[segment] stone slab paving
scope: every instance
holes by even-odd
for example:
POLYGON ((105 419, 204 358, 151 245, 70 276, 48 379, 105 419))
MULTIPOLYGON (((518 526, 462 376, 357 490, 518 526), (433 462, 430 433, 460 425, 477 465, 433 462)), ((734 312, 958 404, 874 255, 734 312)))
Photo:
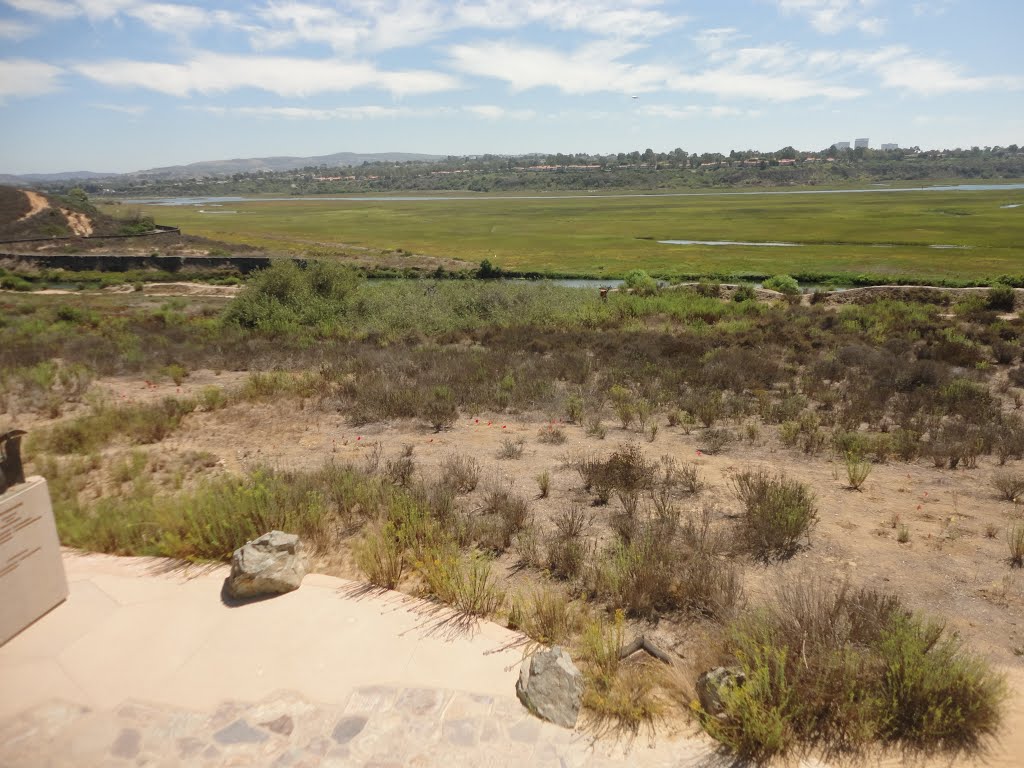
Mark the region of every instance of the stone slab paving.
POLYGON ((584 731, 565 730, 531 717, 515 698, 514 689, 522 654, 522 636, 487 621, 466 627, 432 604, 391 593, 368 593, 360 584, 310 574, 297 592, 239 606, 221 598, 226 568, 184 568, 163 560, 86 555, 64 552, 71 598, 0 649, 0 767, 11 768, 50 766, 444 766, 678 766, 702 763, 715 752, 707 739, 599 740, 584 731))
MULTIPOLYGON (((88 768, 92 766, 172 766, 373 767, 548 766, 552 768, 671 767, 721 768, 732 763, 719 756, 710 740, 699 735, 639 737, 631 741, 600 739, 583 728, 572 731, 541 722, 526 712, 513 694, 522 656, 522 636, 487 621, 466 628, 436 606, 393 593, 369 593, 357 583, 310 574, 297 592, 236 606, 220 597, 227 568, 184 568, 164 560, 83 555, 68 550, 63 554, 71 592, 69 600, 0 648, 0 768, 88 768)), ((1024 749, 1024 675, 1009 669, 1012 696, 1003 741, 987 761, 955 761, 955 765, 1019 766, 1024 749)), ((872 765, 900 766, 898 756, 872 765)))
POLYGON ((554 768, 585 766, 677 766, 702 764, 708 750, 694 750, 685 743, 666 742, 652 748, 646 742, 620 743, 595 742, 590 736, 544 724, 525 713, 516 700, 439 689, 368 686, 353 690, 344 706, 315 705, 296 692, 279 692, 256 704, 226 701, 209 714, 128 700, 112 710, 100 711, 65 702, 48 702, 0 723, 0 765, 10 768, 109 766, 266 766, 277 768, 360 766, 380 768, 406 766, 550 766, 554 768))

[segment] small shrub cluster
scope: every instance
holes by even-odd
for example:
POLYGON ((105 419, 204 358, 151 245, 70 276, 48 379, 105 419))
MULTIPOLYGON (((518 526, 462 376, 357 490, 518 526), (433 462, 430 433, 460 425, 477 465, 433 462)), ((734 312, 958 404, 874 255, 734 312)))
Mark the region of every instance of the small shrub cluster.
POLYGON ((942 625, 906 611, 896 597, 869 590, 834 589, 817 582, 806 581, 780 589, 774 603, 762 611, 741 617, 729 629, 729 649, 746 678, 744 684, 720 689, 725 716, 704 718, 706 730, 742 758, 760 761, 814 747, 833 753, 859 754, 875 744, 907 751, 943 751, 952 756, 979 752, 996 734, 1006 693, 1005 681, 982 660, 966 651, 958 637, 946 633, 942 625))
POLYGON ((764 468, 739 471, 731 479, 732 488, 744 506, 741 522, 741 528, 746 545, 754 556, 765 560, 790 556, 795 552, 801 540, 808 538, 817 521, 817 511, 813 493, 807 485, 780 474, 774 475, 764 468))

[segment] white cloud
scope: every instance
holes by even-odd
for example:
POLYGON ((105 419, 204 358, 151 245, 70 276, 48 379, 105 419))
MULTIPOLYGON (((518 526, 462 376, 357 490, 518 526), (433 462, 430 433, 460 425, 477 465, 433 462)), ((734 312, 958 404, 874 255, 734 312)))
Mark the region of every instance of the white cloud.
POLYGON ((774 101, 790 101, 813 97, 848 99, 864 95, 864 89, 837 84, 816 74, 803 74, 807 59, 784 45, 741 49, 722 55, 727 61, 719 66, 696 72, 685 72, 658 65, 634 64, 619 60, 635 52, 639 47, 607 43, 593 44, 568 52, 504 42, 482 42, 455 46, 450 51, 453 66, 465 73, 505 80, 515 92, 549 86, 570 94, 608 92, 632 94, 666 90, 703 93, 727 99, 749 98, 774 101))
POLYGON ((963 74, 961 68, 943 60, 916 55, 903 47, 888 48, 867 65, 878 74, 884 87, 904 89, 921 95, 932 96, 958 92, 972 92, 996 90, 1024 90, 1024 77, 1000 75, 992 76, 971 76, 963 74))
POLYGON ((76 4, 87 17, 94 20, 103 20, 115 17, 120 13, 130 8, 143 6, 147 5, 137 0, 75 0, 76 4))
POLYGON ((200 7, 176 4, 158 3, 147 3, 126 9, 127 15, 134 17, 155 30, 171 33, 182 33, 191 31, 211 24, 214 19, 213 15, 200 7))
POLYGON ((43 94, 57 90, 62 69, 41 61, 26 59, 0 59, 0 105, 9 97, 29 97, 43 94))
POLYGON ((463 111, 488 120, 529 120, 535 118, 536 114, 533 110, 525 109, 518 110, 505 108, 497 105, 472 105, 463 107, 463 111))
POLYGON ((125 105, 115 104, 98 103, 90 105, 95 108, 115 112, 132 116, 140 116, 148 111, 149 107, 142 105, 125 105))
POLYGON ((672 75, 672 70, 658 65, 632 64, 617 60, 635 51, 631 46, 607 42, 591 43, 571 52, 506 42, 487 41, 454 46, 449 50, 452 67, 466 73, 505 80, 515 92, 548 86, 572 94, 607 92, 640 93, 660 89, 672 75))
POLYGON ((721 27, 701 30, 691 38, 699 51, 708 55, 712 60, 721 57, 731 43, 750 36, 742 34, 734 27, 721 27))
POLYGON ((871 15, 870 10, 877 4, 877 0, 775 0, 783 12, 800 14, 807 17, 814 28, 824 34, 835 34, 847 28, 854 27, 870 34, 879 34, 884 28, 886 22, 883 18, 871 15))
MULTIPOLYGON (((190 106, 185 109, 223 116, 237 116, 267 118, 280 118, 292 120, 356 120, 404 117, 434 117, 458 114, 467 114, 487 120, 528 120, 536 117, 536 112, 526 109, 509 109, 495 105, 471 105, 459 107, 438 106, 424 107, 361 105, 343 107, 317 108, 294 106, 254 106, 232 107, 210 106, 190 106)), ((112 105, 95 105, 127 112, 128 108, 119 108, 112 105)))
POLYGON ((650 38, 663 34, 685 23, 685 17, 660 10, 661 0, 495 0, 461 0, 453 4, 439 0, 373 0, 340 4, 334 7, 295 0, 269 0, 242 26, 257 49, 282 48, 304 43, 326 44, 339 51, 384 50, 416 46, 458 30, 469 28, 510 30, 536 24, 560 31, 577 31, 593 35, 618 39, 650 38))
POLYGON ((642 105, 638 110, 641 114, 649 116, 673 119, 690 119, 703 116, 719 118, 724 117, 755 116, 761 113, 755 110, 747 110, 735 107, 720 105, 707 106, 697 105, 689 105, 681 107, 663 104, 642 105))
POLYGON ((30 37, 36 33, 36 29, 32 26, 15 20, 5 19, 0 19, 0 38, 11 40, 21 40, 30 37))
POLYGON ((912 6, 912 11, 914 15, 919 17, 928 16, 939 16, 945 14, 956 0, 929 0, 926 2, 915 2, 912 6))
POLYGON ((23 12, 32 13, 54 19, 62 19, 71 18, 79 14, 79 10, 73 3, 62 0, 3 0, 7 5, 23 12))
POLYGON ((366 105, 362 106, 327 108, 315 108, 280 106, 238 107, 221 107, 215 106, 189 107, 189 109, 222 116, 236 116, 270 118, 282 118, 292 120, 354 120, 417 116, 425 116, 438 113, 440 109, 431 110, 391 106, 366 105))
POLYGON ((125 60, 111 60, 77 65, 73 68, 83 76, 110 86, 143 88, 175 96, 186 96, 196 93, 220 93, 246 88, 253 88, 285 96, 306 96, 319 93, 348 91, 361 88, 376 88, 398 95, 439 92, 456 88, 459 82, 444 73, 423 70, 403 71, 386 71, 364 62, 345 62, 332 59, 318 59, 202 53, 181 64, 125 60))

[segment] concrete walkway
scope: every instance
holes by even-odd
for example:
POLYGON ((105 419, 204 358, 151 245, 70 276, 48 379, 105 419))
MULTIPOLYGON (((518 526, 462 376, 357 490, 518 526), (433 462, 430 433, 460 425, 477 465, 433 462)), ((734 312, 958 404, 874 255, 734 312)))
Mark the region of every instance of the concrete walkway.
POLYGON ((310 574, 297 592, 234 607, 221 598, 226 568, 183 568, 167 561, 64 552, 71 592, 68 600, 0 649, 0 766, 200 765, 335 766, 673 766, 703 764, 715 751, 707 739, 612 742, 542 723, 528 714, 513 695, 522 655, 522 636, 485 621, 468 629, 431 604, 392 593, 372 593, 341 579, 310 574))

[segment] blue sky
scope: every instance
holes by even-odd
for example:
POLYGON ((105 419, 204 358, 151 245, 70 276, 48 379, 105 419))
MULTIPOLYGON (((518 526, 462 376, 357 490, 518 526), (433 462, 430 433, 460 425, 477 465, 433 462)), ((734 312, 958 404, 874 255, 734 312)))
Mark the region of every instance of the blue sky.
POLYGON ((725 151, 732 149, 818 148, 857 137, 921 148, 1024 144, 1024 1, 1007 0, 709 0, 682 2, 654 0, 417 0, 148 2, 144 0, 0 0, 0 172, 123 171, 228 157, 398 151, 446 154, 654 150, 725 151))

